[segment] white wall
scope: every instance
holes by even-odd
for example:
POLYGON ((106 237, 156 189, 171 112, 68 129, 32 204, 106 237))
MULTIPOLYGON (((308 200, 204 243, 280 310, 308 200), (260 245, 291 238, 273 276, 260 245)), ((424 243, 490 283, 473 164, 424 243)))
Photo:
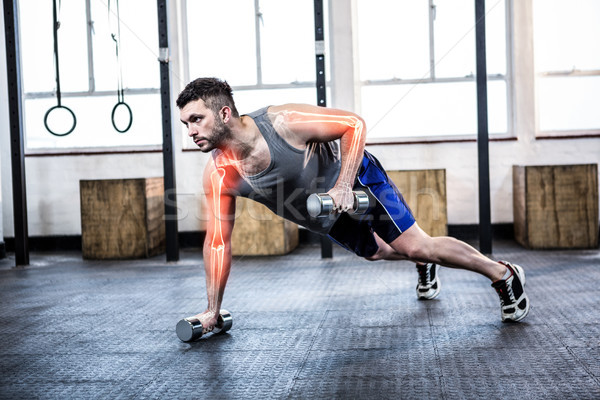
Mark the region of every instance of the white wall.
MULTIPOLYGON (((369 146, 368 150, 377 156, 385 167, 390 170, 440 168, 446 168, 446 178, 449 224, 477 224, 479 219, 478 196, 477 146, 474 141, 465 143, 448 143, 395 146, 369 146)), ((490 179, 492 223, 513 223, 512 172, 512 165, 542 165, 600 163, 600 138, 589 139, 541 140, 526 142, 521 140, 490 142, 490 179)))
MULTIPOLYGON (((158 153, 86 156, 26 157, 29 228, 30 236, 65 235, 80 235, 79 179, 105 179, 162 176, 162 155, 158 153)), ((377 156, 387 169, 412 169, 445 168, 447 176, 448 220, 449 224, 475 224, 478 220, 477 146, 475 142, 370 146, 367 149, 377 156)), ((600 163, 600 138, 553 140, 521 140, 490 142, 490 168, 492 215, 492 223, 512 222, 512 165, 519 164, 535 165, 554 164, 600 163)), ((200 217, 201 178, 206 156, 199 152, 180 152, 182 141, 178 141, 176 156, 177 185, 180 231, 193 231, 205 229, 200 217)), ((10 237, 13 232, 12 217, 4 218, 6 235, 10 237)), ((3 203, 5 214, 12 212, 12 200, 7 198, 3 203)), ((3 153, 2 160, 7 159, 3 153)))
MULTIPOLYGON (((81 233, 79 181, 89 179, 112 179, 163 176, 162 153, 143 153, 137 154, 86 155, 42 157, 26 157, 27 198, 28 204, 29 236, 77 235, 81 233)), ((176 153, 177 187, 179 215, 179 230, 184 231, 195 231, 205 229, 199 217, 201 215, 199 196, 201 189, 201 179, 205 156, 197 153, 183 153, 176 153)), ((8 215, 5 231, 7 237, 14 237, 12 222, 12 199, 8 199, 4 204, 5 211, 8 215)))
MULTIPOLYGON (((64 235, 80 235, 79 180, 162 176, 162 153, 139 153, 133 154, 46 156, 26 157, 29 232, 31 236, 64 235)), ((588 138, 557 140, 535 140, 535 103, 531 49, 526 47, 516 47, 512 73, 516 89, 511 94, 515 107, 512 125, 516 139, 490 143, 490 165, 492 216, 492 223, 512 222, 512 164, 537 165, 546 164, 600 163, 600 138, 588 138)), ((443 143, 369 146, 368 150, 378 156, 387 169, 412 169, 445 168, 447 173, 448 217, 449 224, 474 224, 478 223, 477 150, 475 141, 454 143, 443 143)), ((197 151, 182 151, 182 139, 177 108, 173 104, 173 111, 178 198, 179 202, 179 231, 195 231, 205 229, 201 218, 201 177, 207 156, 197 151)), ((332 32, 347 32, 336 36, 337 45, 344 51, 332 50, 332 98, 328 101, 332 106, 354 109, 356 71, 345 69, 354 55, 347 51, 353 46, 347 25, 331 27, 332 32)), ((5 102, 0 103, 0 169, 2 180, 0 233, 7 237, 14 237, 13 226, 8 122, 5 102)), ((515 35, 529 35, 530 13, 528 6, 517 6, 516 14, 515 35)), ((179 58, 177 27, 172 26, 171 47, 172 67, 177 76, 185 76, 179 58)), ((6 94, 5 51, 0 54, 0 90, 6 94)), ((185 83, 178 79, 172 79, 174 99, 185 83)), ((341 9, 341 13, 351 20, 353 12, 341 9)), ((336 2, 338 8, 346 2, 336 2)))

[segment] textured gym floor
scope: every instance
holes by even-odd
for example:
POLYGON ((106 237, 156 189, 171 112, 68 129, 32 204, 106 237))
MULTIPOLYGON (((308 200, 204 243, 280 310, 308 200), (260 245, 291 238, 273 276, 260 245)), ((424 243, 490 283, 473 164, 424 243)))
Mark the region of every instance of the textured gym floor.
POLYGON ((80 253, 34 253, 31 267, 16 269, 12 258, 0 260, 0 398, 118 399, 123 398, 246 399, 600 399, 600 254, 599 250, 528 251, 511 242, 495 242, 495 258, 511 260, 526 267, 528 293, 533 307, 522 324, 501 324, 498 297, 485 278, 470 272, 441 269, 442 292, 436 301, 418 301, 415 296, 416 270, 409 262, 367 262, 336 248, 333 260, 321 261, 319 246, 304 245, 285 257, 236 258, 223 305, 234 315, 233 329, 224 335, 208 335, 191 344, 179 342, 174 330, 179 319, 202 311, 205 304, 204 276, 199 251, 183 251, 179 263, 165 263, 164 256, 134 261, 83 261, 80 253))

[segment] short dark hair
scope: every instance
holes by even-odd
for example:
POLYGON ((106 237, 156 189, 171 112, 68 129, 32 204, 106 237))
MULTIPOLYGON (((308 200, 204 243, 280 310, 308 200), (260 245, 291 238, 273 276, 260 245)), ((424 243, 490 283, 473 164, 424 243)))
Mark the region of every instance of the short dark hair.
POLYGON ((228 106, 232 111, 234 117, 239 118, 239 114, 236 108, 231 87, 227 82, 216 78, 199 78, 187 84, 183 91, 179 95, 176 101, 177 106, 181 109, 190 102, 200 99, 204 101, 208 107, 216 114, 220 111, 223 106, 228 106))

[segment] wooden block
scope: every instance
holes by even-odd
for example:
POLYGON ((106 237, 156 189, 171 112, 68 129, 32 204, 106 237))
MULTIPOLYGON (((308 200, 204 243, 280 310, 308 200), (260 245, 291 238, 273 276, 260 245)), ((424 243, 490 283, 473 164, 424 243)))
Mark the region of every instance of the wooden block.
POLYGON ((83 258, 90 259, 124 259, 148 257, 165 252, 164 206, 164 193, 163 178, 142 178, 138 179, 92 180, 80 180, 81 221, 82 231, 82 250, 83 258))
POLYGON ((265 206, 249 199, 238 197, 236 201, 236 219, 232 236, 232 254, 236 256, 249 255, 280 255, 288 253, 297 247, 299 234, 298 228, 297 224, 291 222, 283 219, 275 214, 265 206))
POLYGON ((446 190, 445 169, 429 169, 425 170, 387 171, 388 175, 398 188, 403 195, 407 203, 411 209, 420 227, 431 236, 447 236, 447 209, 446 190))
POLYGON ((513 200, 515 239, 525 247, 534 249, 559 248, 597 248, 599 227, 598 192, 598 164, 580 165, 532 166, 513 166, 513 200))

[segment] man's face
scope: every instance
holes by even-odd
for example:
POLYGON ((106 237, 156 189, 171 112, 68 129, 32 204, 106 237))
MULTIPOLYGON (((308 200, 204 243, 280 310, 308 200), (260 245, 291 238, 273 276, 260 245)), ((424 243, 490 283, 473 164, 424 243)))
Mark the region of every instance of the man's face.
POLYGON ((211 109, 207 107, 203 100, 199 99, 186 104, 180 111, 180 118, 182 122, 188 129, 188 134, 193 140, 196 145, 204 152, 208 152, 218 147, 230 134, 230 128, 224 123, 219 115, 215 115, 211 109))

